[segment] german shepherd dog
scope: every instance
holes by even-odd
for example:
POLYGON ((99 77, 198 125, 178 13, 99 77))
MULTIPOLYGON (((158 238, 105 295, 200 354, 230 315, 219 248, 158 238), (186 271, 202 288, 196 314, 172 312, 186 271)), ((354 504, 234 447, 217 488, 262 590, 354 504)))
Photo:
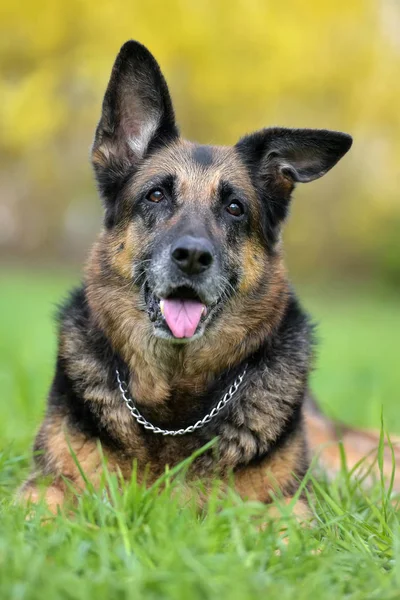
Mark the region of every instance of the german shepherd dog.
MULTIPOLYGON (((51 480, 44 493, 51 510, 65 502, 67 480, 79 490, 85 485, 76 461, 94 486, 101 480, 102 463, 99 441, 110 469, 129 479, 136 460, 138 477, 149 483, 216 437, 217 445, 196 458, 187 475, 189 481, 231 480, 241 497, 269 503, 276 488, 290 502, 309 466, 309 450, 337 437, 334 425, 322 417, 309 399, 309 376, 313 354, 312 328, 288 281, 282 258, 281 227, 287 215, 294 184, 310 182, 328 172, 352 146, 350 135, 327 130, 268 128, 244 137, 233 147, 199 145, 180 138, 167 85, 155 59, 143 45, 131 40, 122 47, 112 70, 92 148, 94 172, 105 209, 104 226, 90 254, 82 287, 72 293, 60 314, 58 356, 46 414, 36 439, 34 471, 21 490, 23 497, 35 502, 40 495, 38 483, 43 476, 51 480)), ((345 431, 357 460, 357 442, 364 443, 361 450, 369 450, 368 437, 345 431)), ((332 468, 338 465, 339 453, 331 448, 324 453, 332 468)), ((299 514, 306 512, 305 499, 300 499, 296 509, 299 514)))

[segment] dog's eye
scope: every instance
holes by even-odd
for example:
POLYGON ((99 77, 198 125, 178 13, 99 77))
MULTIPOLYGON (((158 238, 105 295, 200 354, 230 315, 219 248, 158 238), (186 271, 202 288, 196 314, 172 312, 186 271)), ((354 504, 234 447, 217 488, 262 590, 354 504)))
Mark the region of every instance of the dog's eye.
POLYGON ((234 201, 229 204, 226 208, 227 212, 231 215, 235 217, 240 217, 245 212, 241 203, 237 201, 234 201))
POLYGON ((161 189, 154 189, 147 194, 146 199, 150 201, 150 202, 159 203, 166 197, 161 189))

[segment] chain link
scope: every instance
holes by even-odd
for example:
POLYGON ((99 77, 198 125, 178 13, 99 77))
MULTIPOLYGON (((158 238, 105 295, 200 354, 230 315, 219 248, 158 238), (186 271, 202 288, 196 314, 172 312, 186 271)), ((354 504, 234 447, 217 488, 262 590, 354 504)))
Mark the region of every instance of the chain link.
POLYGON ((242 373, 235 380, 223 397, 213 409, 202 419, 184 429, 172 430, 165 430, 155 426, 145 419, 135 406, 133 401, 128 395, 128 389, 126 383, 122 380, 118 369, 116 369, 116 374, 120 392, 125 403, 131 414, 140 425, 156 434, 160 434, 164 436, 170 435, 171 436, 185 435, 203 427, 219 414, 231 400, 238 390, 243 380, 247 370, 247 364, 242 373))

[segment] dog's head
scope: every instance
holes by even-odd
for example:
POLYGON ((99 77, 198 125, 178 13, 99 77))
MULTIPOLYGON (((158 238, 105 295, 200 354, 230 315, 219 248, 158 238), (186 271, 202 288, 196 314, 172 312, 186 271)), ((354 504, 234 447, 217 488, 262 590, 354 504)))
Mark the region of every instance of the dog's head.
POLYGON ((309 182, 324 175, 350 148, 352 140, 347 134, 324 130, 269 128, 244 137, 233 147, 204 146, 182 140, 179 135, 167 86, 154 57, 139 43, 131 41, 123 46, 116 60, 104 99, 101 119, 96 131, 92 157, 97 181, 105 206, 105 226, 103 236, 102 269, 113 275, 114 287, 139 310, 154 335, 165 340, 185 342, 199 338, 220 319, 224 307, 230 305, 229 312, 242 311, 239 317, 245 324, 250 300, 256 304, 267 296, 272 266, 279 252, 280 227, 287 214, 292 191, 297 182, 309 182), (248 302, 238 303, 237 299, 245 296, 248 302))

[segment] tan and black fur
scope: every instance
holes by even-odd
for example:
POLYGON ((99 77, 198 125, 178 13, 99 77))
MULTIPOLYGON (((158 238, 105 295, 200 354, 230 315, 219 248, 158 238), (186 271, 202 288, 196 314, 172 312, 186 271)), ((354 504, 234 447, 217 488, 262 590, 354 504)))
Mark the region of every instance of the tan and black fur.
MULTIPOLYGON (((23 487, 23 496, 35 500, 38 495, 37 483, 44 475, 52 480, 45 495, 52 508, 64 501, 66 478, 79 489, 84 484, 71 452, 71 447, 87 477, 96 485, 101 477, 100 441, 109 466, 128 479, 137 460, 139 477, 147 470, 149 483, 217 436, 217 448, 198 457, 188 475, 191 480, 232 477, 240 496, 268 503, 277 485, 284 496, 291 499, 309 465, 307 426, 304 417, 313 347, 310 323, 289 285, 282 259, 280 229, 288 211, 291 193, 296 183, 310 181, 325 174, 351 147, 350 135, 322 130, 265 129, 242 139, 233 147, 204 146, 183 140, 178 132, 167 86, 154 57, 137 42, 125 43, 114 65, 92 151, 94 170, 105 209, 104 226, 88 258, 83 285, 71 295, 60 314, 58 359, 45 418, 36 440, 35 471, 23 487), (213 408, 247 364, 246 378, 231 403, 204 428, 183 436, 160 436, 146 430, 131 417, 117 386, 116 369, 120 371, 138 408, 149 421, 162 428, 179 429, 196 422, 213 408), (175 339, 160 313, 160 298, 179 297, 200 299, 207 310, 192 338, 175 339), (183 253, 195 261, 184 265, 175 257, 183 253)), ((316 440, 320 427, 308 425, 316 440)))

